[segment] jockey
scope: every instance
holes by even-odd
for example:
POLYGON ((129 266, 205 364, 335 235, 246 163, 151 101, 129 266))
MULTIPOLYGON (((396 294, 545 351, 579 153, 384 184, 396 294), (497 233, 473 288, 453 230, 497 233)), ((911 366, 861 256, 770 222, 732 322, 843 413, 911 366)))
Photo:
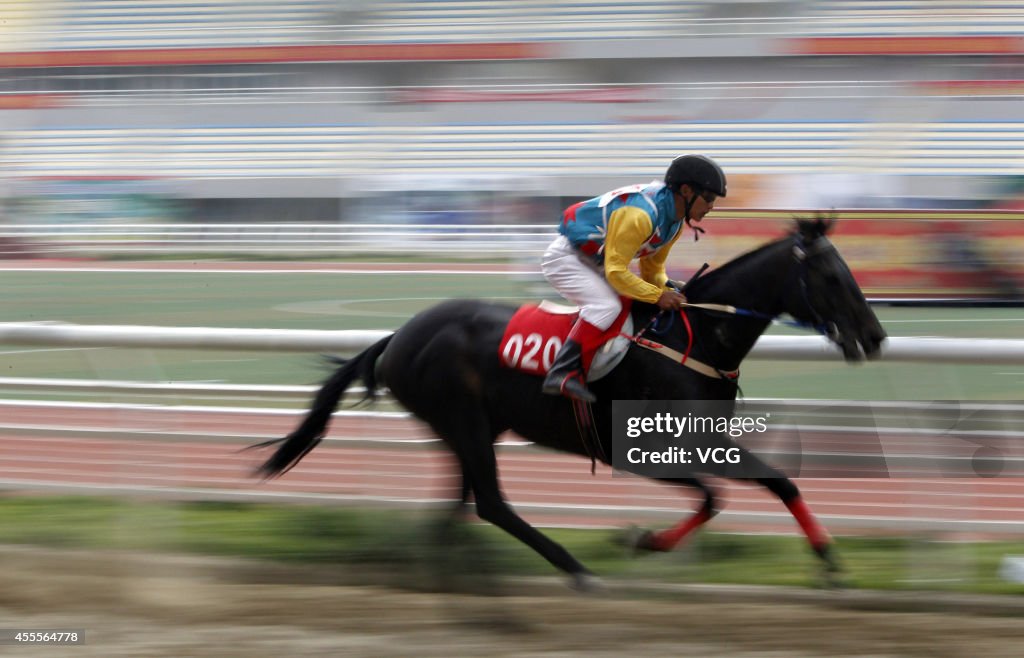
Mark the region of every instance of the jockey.
POLYGON ((713 208, 717 197, 726 197, 726 178, 721 168, 710 158, 700 155, 680 155, 672 161, 662 182, 656 181, 621 188, 571 206, 564 211, 558 237, 549 245, 542 259, 542 271, 549 282, 564 297, 580 307, 579 318, 573 327, 566 342, 558 353, 543 384, 543 393, 592 402, 597 399, 586 385, 586 373, 602 339, 622 310, 621 296, 656 304, 663 309, 679 309, 686 300, 681 293, 668 286, 665 264, 672 246, 681 235, 683 223, 697 231, 704 231, 690 222, 699 223, 713 208), (639 259, 640 278, 629 271, 632 259, 639 259))

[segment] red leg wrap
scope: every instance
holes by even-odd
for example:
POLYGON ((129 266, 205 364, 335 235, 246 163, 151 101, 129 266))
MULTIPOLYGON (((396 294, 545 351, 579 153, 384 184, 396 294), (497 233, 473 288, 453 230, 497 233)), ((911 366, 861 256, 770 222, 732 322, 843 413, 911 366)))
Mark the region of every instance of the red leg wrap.
POLYGON ((700 510, 687 520, 665 530, 655 533, 651 540, 653 550, 664 551, 668 551, 674 548, 692 532, 705 523, 711 518, 711 514, 706 507, 700 510))
POLYGON ((568 338, 580 344, 581 348, 584 374, 588 372, 596 352, 605 341, 608 330, 603 330, 581 319, 575 323, 570 331, 568 338))
POLYGON ((800 496, 798 496, 786 503, 786 506, 794 517, 807 537, 812 547, 817 550, 831 543, 831 537, 821 524, 817 520, 807 505, 800 496))

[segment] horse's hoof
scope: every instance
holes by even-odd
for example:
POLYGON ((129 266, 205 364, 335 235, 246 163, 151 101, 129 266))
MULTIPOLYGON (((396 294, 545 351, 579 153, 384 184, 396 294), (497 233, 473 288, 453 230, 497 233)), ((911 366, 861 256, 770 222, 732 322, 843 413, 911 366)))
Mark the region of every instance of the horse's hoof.
POLYGON ((843 590, 848 588, 848 585, 845 579, 840 574, 824 574, 822 578, 822 588, 829 590, 843 590))
POLYGON ((607 588, 603 581, 597 576, 591 573, 585 572, 570 574, 569 584, 570 588, 578 592, 586 594, 601 594, 607 592, 607 588))
POLYGON ((632 525, 614 535, 613 540, 615 543, 637 553, 642 551, 647 552, 658 550, 654 543, 654 534, 651 530, 639 528, 638 526, 632 525))
POLYGON ((844 572, 838 564, 834 560, 830 560, 822 565, 821 576, 821 582, 823 587, 827 589, 843 589, 848 586, 844 572))
POLYGON ((844 572, 837 558, 834 550, 830 546, 825 546, 818 553, 820 558, 821 574, 821 582, 823 587, 829 589, 841 589, 847 586, 844 576, 844 572))
POLYGON ((820 573, 820 587, 824 589, 831 589, 833 590, 844 589, 848 586, 843 571, 834 564, 823 564, 820 573))

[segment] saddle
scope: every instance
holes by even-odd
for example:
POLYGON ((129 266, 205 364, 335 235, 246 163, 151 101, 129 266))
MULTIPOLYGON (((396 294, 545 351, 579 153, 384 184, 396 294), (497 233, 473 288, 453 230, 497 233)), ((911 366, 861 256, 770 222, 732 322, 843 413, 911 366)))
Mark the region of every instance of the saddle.
MULTIPOLYGON (((499 345, 499 354, 502 364, 510 368, 536 375, 546 375, 579 315, 579 308, 546 301, 536 304, 528 304, 520 307, 509 322, 499 345)), ((633 330, 633 321, 630 313, 631 301, 623 297, 623 309, 601 339, 601 346, 594 355, 592 363, 584 364, 588 371, 587 381, 596 381, 611 372, 624 358, 630 343, 628 336, 633 330)))

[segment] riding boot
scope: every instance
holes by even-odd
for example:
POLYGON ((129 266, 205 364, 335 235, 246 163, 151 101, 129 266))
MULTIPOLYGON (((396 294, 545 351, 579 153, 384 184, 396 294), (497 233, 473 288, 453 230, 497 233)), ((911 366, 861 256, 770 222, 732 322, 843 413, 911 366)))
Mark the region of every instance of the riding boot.
POLYGON ((596 396, 586 387, 586 375, 594 355, 599 347, 605 331, 594 326, 584 320, 578 320, 570 332, 568 339, 556 356, 542 387, 544 393, 552 395, 563 395, 570 398, 587 402, 596 402, 596 396))
POLYGON ((597 397, 587 389, 582 368, 582 346, 572 339, 568 339, 556 356, 543 384, 542 390, 545 394, 554 395, 563 395, 570 398, 587 402, 595 402, 597 397))

